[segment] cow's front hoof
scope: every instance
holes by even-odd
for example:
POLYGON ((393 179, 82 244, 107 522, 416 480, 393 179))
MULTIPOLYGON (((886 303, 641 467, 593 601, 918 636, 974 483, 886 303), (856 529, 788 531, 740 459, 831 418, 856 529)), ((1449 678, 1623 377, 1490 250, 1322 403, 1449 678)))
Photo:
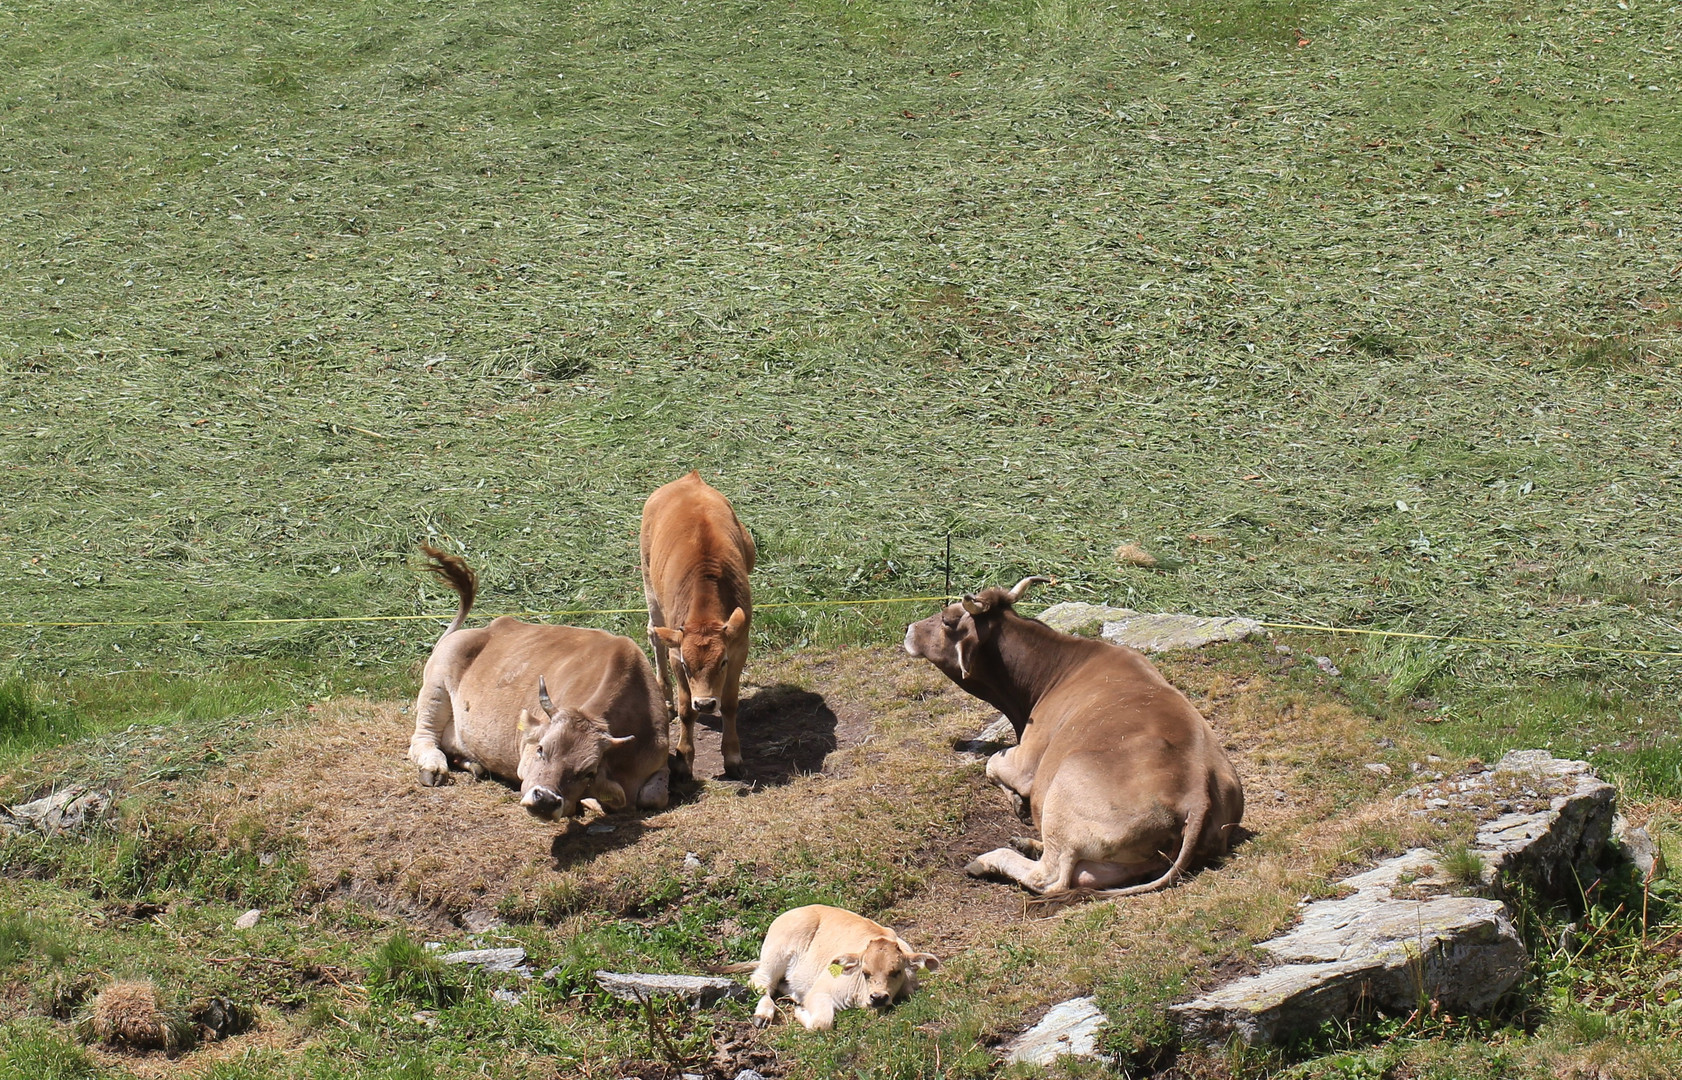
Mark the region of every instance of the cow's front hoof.
POLYGON ((676 780, 687 780, 692 779, 693 775, 692 761, 680 753, 669 756, 668 765, 671 777, 676 780))
POLYGON ((440 786, 446 783, 448 773, 421 766, 418 770, 418 782, 423 786, 431 787, 440 786))
POLYGON ((724 775, 728 778, 734 780, 740 780, 744 778, 745 774, 741 758, 739 756, 733 759, 726 759, 724 763, 724 775))
POLYGON ((483 780, 489 771, 480 763, 475 761, 468 761, 465 766, 467 772, 470 773, 475 781, 483 780))
POLYGON ((978 857, 967 864, 964 869, 967 875, 973 877, 987 877, 993 872, 983 857, 978 857))
POLYGON ((1037 860, 1043 857, 1043 842, 1036 838, 1020 836, 1010 838, 1010 846, 1026 857, 1037 860))

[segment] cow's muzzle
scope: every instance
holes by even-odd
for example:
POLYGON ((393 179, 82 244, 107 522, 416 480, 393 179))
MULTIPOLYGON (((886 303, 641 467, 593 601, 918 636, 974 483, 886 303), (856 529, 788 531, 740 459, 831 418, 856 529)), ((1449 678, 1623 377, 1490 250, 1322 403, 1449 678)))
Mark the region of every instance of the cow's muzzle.
POLYGON ((558 820, 565 815, 565 800, 551 789, 544 787, 534 787, 521 798, 521 805, 536 817, 552 820, 558 820))
POLYGON ((719 712, 719 703, 717 698, 692 698, 692 704, 696 712, 710 716, 717 716, 719 712))
POLYGON ((868 1002, 870 1007, 879 1010, 887 1008, 891 1001, 891 995, 884 992, 874 992, 869 995, 868 1002))

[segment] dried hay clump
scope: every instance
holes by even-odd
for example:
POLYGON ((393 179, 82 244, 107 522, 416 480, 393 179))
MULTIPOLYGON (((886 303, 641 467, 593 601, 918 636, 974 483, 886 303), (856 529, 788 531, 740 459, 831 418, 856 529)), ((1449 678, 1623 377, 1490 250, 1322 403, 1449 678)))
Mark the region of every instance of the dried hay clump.
POLYGON ((149 980, 119 980, 105 987, 96 998, 91 1011, 90 1022, 93 1037, 111 1047, 140 1051, 161 1050, 168 1054, 175 1054, 190 1048, 193 1042, 193 1027, 179 1011, 161 998, 155 985, 149 980))
POLYGON ((1114 557, 1118 564, 1129 566, 1136 566, 1146 568, 1154 568, 1158 566, 1158 560, 1138 544, 1129 542, 1121 545, 1115 549, 1114 557))

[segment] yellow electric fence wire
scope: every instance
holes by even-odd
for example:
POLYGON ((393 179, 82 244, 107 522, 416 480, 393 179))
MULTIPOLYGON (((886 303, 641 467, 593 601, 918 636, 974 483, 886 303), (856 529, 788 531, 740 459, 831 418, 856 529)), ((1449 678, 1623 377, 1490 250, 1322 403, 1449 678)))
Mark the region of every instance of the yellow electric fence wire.
MULTIPOLYGON (((1356 635, 1440 642, 1675 659, 1682 659, 1682 650, 1660 650, 1535 641, 1344 627, 1334 625, 1259 621, 1265 628, 1343 635, 1356 635)), ((323 623, 371 623, 421 621, 444 622, 454 617, 450 614, 268 618, 101 621, 0 621, 0 627, 20 629, 83 628, 111 627, 118 628, 236 625, 281 625, 323 623)), ((919 603, 947 600, 942 595, 869 599, 770 602, 755 605, 756 610, 919 603)), ((541 617, 646 614, 646 608, 622 609, 565 609, 505 613, 513 617, 541 617)))
MULTIPOLYGON (((272 618, 205 619, 110 621, 0 621, 0 627, 16 628, 160 627, 165 626, 262 625, 326 623, 430 621, 446 622, 454 617, 454 612, 446 614, 272 618)), ((759 603, 754 605, 755 610, 798 607, 850 606, 939 601, 948 599, 939 595, 897 598, 759 603)), ((504 613, 479 617, 494 618, 505 615, 518 618, 592 615, 647 614, 647 608, 628 609, 565 609, 504 613)))

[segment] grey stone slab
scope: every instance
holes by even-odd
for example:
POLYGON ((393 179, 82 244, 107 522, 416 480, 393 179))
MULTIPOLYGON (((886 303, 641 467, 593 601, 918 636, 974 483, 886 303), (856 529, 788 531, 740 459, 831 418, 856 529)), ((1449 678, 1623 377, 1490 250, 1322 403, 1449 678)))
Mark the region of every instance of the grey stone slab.
POLYGON ((446 965, 467 965, 486 972, 511 972, 519 970, 526 960, 526 951, 522 948, 509 948, 466 950, 447 953, 439 958, 446 965))
POLYGON ((1234 617, 1209 618, 1180 613, 1142 613, 1130 609, 1076 602, 1066 602, 1051 606, 1039 615, 1039 620, 1062 631, 1083 636, 1097 636, 1113 643, 1151 652, 1196 648, 1211 644, 1267 636, 1267 632, 1256 620, 1234 617))
POLYGON ((0 837, 14 836, 28 830, 48 836, 77 831, 100 818, 109 808, 111 800, 110 793, 92 790, 80 784, 72 784, 51 795, 20 805, 0 808, 0 837))
POLYGON ((1622 856, 1636 867, 1646 879, 1657 876, 1662 856, 1657 844, 1643 827, 1634 826, 1619 815, 1614 819, 1613 838, 1622 856))
POLYGON ((1006 1046, 1004 1054, 1007 1064, 1024 1063, 1043 1066, 1050 1065, 1060 1056, 1094 1057, 1098 1031, 1107 1021, 1093 998, 1087 995, 1054 1005, 1038 1023, 1018 1036, 1006 1046))
POLYGON ((657 996, 676 997, 686 1001, 693 1008, 709 1007, 727 999, 744 999, 750 996, 746 988, 729 979, 717 977, 631 973, 616 973, 598 970, 594 973, 599 985, 610 995, 629 1001, 639 1001, 657 996))
MULTIPOLYGON (((1256 948, 1276 965, 1169 1009, 1188 1041, 1219 1042, 1235 1036, 1250 1044, 1272 1042, 1315 1029, 1325 1021, 1347 1017, 1356 1007, 1404 1011, 1415 1008, 1423 995, 1454 1014, 1485 1012, 1517 982, 1528 960, 1504 903, 1483 897, 1451 895, 1455 885, 1441 869, 1442 856, 1427 849, 1414 849, 1337 883, 1344 895, 1303 905, 1297 925, 1256 948)), ((1555 758, 1543 750, 1511 752, 1491 770, 1476 766, 1467 775, 1433 780, 1397 798, 1423 808, 1414 813, 1470 811, 1481 820, 1472 850, 1482 860, 1485 885, 1519 877, 1557 893, 1590 876, 1608 841, 1613 815, 1613 790, 1583 762, 1555 758)))
POLYGON ((1001 715, 978 733, 974 738, 955 742, 954 749, 962 753, 989 755, 1001 749, 1016 745, 1017 740, 1015 730, 1009 719, 1001 715))

